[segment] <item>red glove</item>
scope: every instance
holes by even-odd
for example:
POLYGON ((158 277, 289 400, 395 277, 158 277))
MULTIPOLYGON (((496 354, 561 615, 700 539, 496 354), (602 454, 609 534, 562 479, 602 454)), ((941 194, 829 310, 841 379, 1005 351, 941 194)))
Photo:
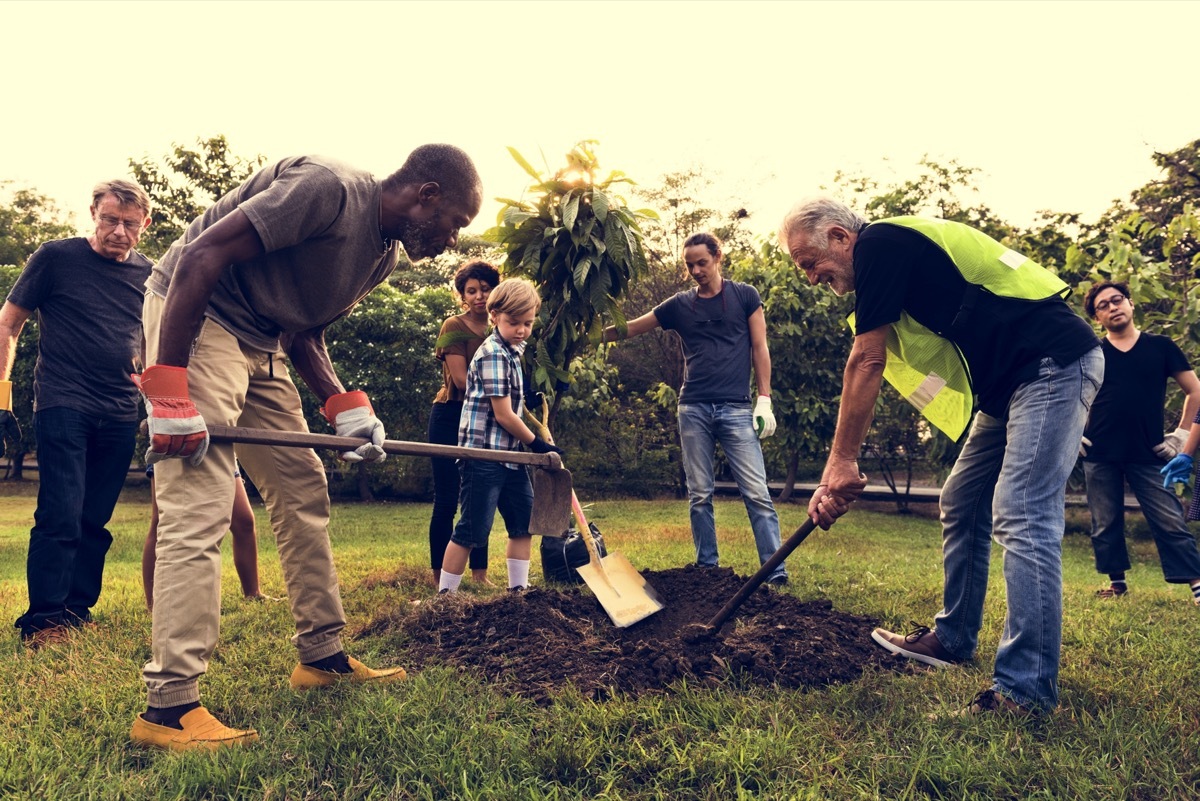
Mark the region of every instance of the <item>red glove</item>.
POLYGON ((383 424, 375 415, 365 392, 361 391, 353 391, 333 395, 327 400, 321 412, 336 429, 338 436, 368 438, 371 442, 340 455, 343 460, 349 462, 381 462, 387 457, 382 447, 385 438, 385 432, 383 424))
POLYGON ((145 456, 148 466, 169 457, 190 458, 191 465, 197 465, 203 460, 209 445, 209 436, 205 422, 190 399, 188 392, 186 368, 166 365, 156 365, 147 369, 140 375, 130 375, 145 400, 150 446, 145 456))

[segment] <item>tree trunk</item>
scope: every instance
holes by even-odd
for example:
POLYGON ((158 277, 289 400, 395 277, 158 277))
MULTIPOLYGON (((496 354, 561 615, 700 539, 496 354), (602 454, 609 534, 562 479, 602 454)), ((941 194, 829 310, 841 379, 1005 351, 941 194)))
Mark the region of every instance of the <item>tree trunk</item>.
POLYGON ((366 467, 367 462, 360 462, 355 466, 356 472, 356 478, 359 496, 360 501, 369 502, 374 500, 370 485, 370 477, 366 467))
POLYGON ((778 499, 781 504, 789 501, 794 491, 798 468, 799 452, 794 450, 789 453, 787 472, 784 483, 783 489, 778 499))

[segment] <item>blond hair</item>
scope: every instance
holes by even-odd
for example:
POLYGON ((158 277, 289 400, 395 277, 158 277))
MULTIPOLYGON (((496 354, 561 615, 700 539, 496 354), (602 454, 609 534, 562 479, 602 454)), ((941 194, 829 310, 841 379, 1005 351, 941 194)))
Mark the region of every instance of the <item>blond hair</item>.
POLYGON ((498 286, 491 291, 487 301, 487 309, 489 313, 496 314, 502 313, 514 317, 522 316, 531 312, 535 313, 540 309, 541 301, 536 288, 532 282, 523 278, 510 278, 501 281, 498 286))
POLYGON ((97 183, 93 189, 93 207, 98 206, 104 197, 110 194, 114 196, 120 205, 135 205, 148 217, 151 209, 151 200, 146 191, 136 183, 119 179, 97 183))

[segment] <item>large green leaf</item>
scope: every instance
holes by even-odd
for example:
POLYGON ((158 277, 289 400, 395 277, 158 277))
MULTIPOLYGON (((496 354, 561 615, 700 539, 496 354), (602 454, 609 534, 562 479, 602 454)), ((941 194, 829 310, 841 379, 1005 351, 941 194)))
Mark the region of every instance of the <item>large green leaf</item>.
POLYGON ((599 188, 593 187, 591 194, 591 205, 596 218, 600 223, 604 223, 608 215, 609 205, 609 201, 607 195, 599 188))
POLYGON ((542 182, 542 177, 515 148, 509 146, 507 149, 516 162, 533 178, 538 182, 542 182))
POLYGON ((573 192, 565 197, 566 202, 563 211, 563 227, 569 231, 573 231, 579 211, 580 194, 573 192))
POLYGON ((577 290, 582 291, 585 287, 592 264, 591 256, 587 254, 583 254, 577 261, 573 269, 573 279, 574 285, 577 290))

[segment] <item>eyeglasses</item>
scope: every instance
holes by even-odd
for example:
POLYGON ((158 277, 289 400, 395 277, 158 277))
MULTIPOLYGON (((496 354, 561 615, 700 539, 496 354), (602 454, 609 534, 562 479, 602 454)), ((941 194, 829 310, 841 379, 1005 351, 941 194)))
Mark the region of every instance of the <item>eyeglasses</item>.
POLYGON ((1110 300, 1106 300, 1095 304, 1094 308, 1096 312, 1101 312, 1109 310, 1111 308, 1115 309, 1118 308, 1128 300, 1124 295, 1119 295, 1110 300))
POLYGON ((106 215, 102 215, 98 217, 99 223, 104 227, 110 229, 115 229, 120 226, 124 226, 127 233, 139 233, 142 226, 142 220, 124 220, 106 215))

